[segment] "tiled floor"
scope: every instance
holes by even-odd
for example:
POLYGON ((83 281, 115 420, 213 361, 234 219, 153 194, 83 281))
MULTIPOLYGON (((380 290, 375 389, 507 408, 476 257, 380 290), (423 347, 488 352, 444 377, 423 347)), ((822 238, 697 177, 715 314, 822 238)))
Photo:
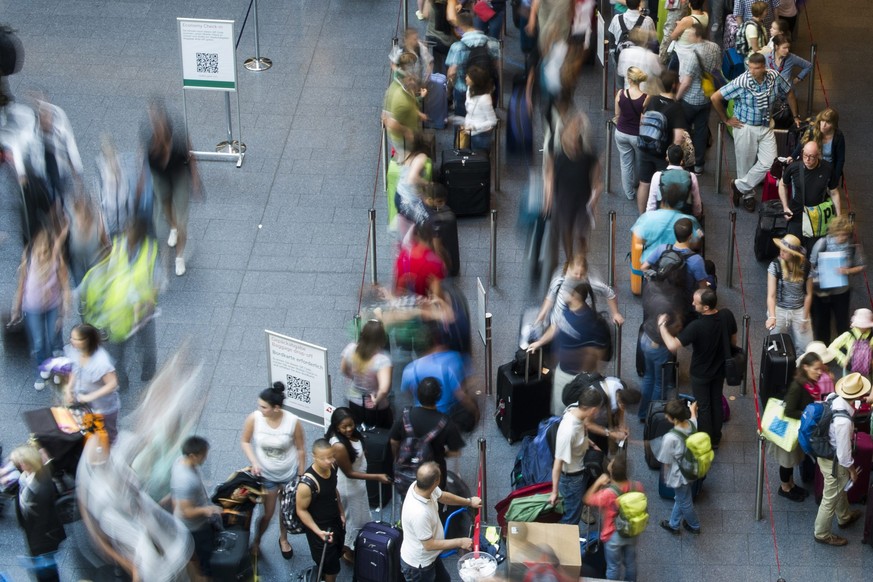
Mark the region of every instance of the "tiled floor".
MULTIPOLYGON (((387 53, 398 22, 398 3, 374 0, 260 1, 260 51, 276 64, 269 72, 251 73, 240 64, 255 51, 251 16, 238 49, 242 129, 248 152, 241 170, 221 161, 201 164, 207 197, 192 208, 187 275, 169 280, 157 326, 161 362, 189 337, 193 356, 205 364, 203 381, 210 391, 199 430, 214 446, 204 473, 213 484, 244 462, 238 443, 242 422, 266 380, 265 327, 327 347, 336 405, 343 401, 344 383, 338 371, 338 354, 348 340, 348 325, 356 309, 360 282, 370 276, 366 266, 367 210, 375 203, 378 220, 378 279, 390 280, 392 248, 385 229, 385 199, 378 177, 379 113, 388 73, 387 53)), ((44 89, 69 115, 85 160, 88 183, 93 180, 100 135, 108 131, 123 151, 136 151, 148 96, 161 95, 178 110, 182 109, 176 16, 244 20, 247 3, 215 0, 209 2, 1 0, 3 19, 19 30, 27 51, 25 69, 10 81, 19 98, 32 89, 44 89)), ((836 550, 812 543, 813 501, 798 505, 775 496, 776 468, 767 462, 772 498, 764 498, 764 521, 754 521, 756 442, 754 399, 729 388, 733 418, 697 506, 706 533, 674 539, 652 526, 638 546, 641 581, 723 580, 860 580, 873 564, 871 549, 860 544, 860 525, 849 532, 850 546, 836 550)), ((873 128, 862 96, 871 88, 860 64, 873 55, 865 38, 873 22, 866 12, 823 0, 809 3, 811 26, 819 42, 822 86, 815 85, 816 109, 828 101, 839 110, 848 145, 846 173, 862 239, 869 243, 863 214, 869 210, 862 188, 873 176, 861 146, 873 128)), ((515 229, 516 201, 528 169, 508 162, 503 168, 503 191, 498 194, 498 286, 489 290, 489 309, 494 315, 494 368, 512 355, 520 310, 540 300, 529 289, 524 266, 524 236, 515 229)), ((719 266, 721 304, 751 316, 752 346, 761 345, 763 326, 764 269, 751 256, 754 219, 741 211, 736 231, 742 272, 735 275, 733 290, 727 287, 728 197, 714 193, 714 152, 710 152, 709 174, 701 179, 707 212, 708 256, 719 266)), ((622 375, 633 385, 633 337, 641 316, 639 301, 628 294, 628 229, 636 217, 635 208, 617 193, 618 163, 613 158, 613 193, 604 199, 591 255, 592 266, 606 275, 606 211, 617 211, 616 283, 625 317, 622 375)), ((0 359, 0 399, 7 421, 0 426, 0 440, 8 449, 27 437, 20 413, 49 403, 48 393, 34 393, 28 364, 9 353, 0 359)), ((482 434, 488 445, 488 499, 491 506, 509 491, 508 474, 518 447, 507 446, 492 422, 493 399, 481 396, 485 410, 482 434)), ((207 149, 225 137, 223 103, 219 94, 201 92, 188 94, 189 125, 195 149, 207 149)), ((476 277, 488 280, 489 225, 483 218, 463 221, 461 288, 474 299, 476 277)), ((3 182, 0 247, 0 305, 11 301, 19 252, 12 188, 3 182)), ((26 579, 15 558, 26 550, 9 506, 0 521, 0 569, 16 581, 26 579)), ((260 569, 261 580, 281 580, 309 564, 304 541, 294 539, 298 557, 286 565, 274 545, 265 543, 260 569)), ((576 99, 598 128, 603 128, 599 69, 586 69, 576 99)), ((80 528, 74 528, 62 554, 63 580, 99 579, 72 550, 80 543, 80 528)), ((635 474, 654 493, 657 477, 641 462, 641 428, 635 424, 631 441, 635 474)), ((477 433, 456 468, 464 479, 474 483, 477 433)), ((520 62, 517 32, 511 26, 507 44, 508 80, 520 62)), ((808 55, 811 33, 801 16, 795 53, 808 55)), ((138 383, 122 391, 124 411, 133 409, 143 389, 138 383)), ((670 505, 651 494, 650 509, 654 523, 666 515, 670 505)), ((476 346, 477 388, 484 389, 483 348, 476 346)), ((863 281, 857 281, 853 304, 868 303, 863 281)))

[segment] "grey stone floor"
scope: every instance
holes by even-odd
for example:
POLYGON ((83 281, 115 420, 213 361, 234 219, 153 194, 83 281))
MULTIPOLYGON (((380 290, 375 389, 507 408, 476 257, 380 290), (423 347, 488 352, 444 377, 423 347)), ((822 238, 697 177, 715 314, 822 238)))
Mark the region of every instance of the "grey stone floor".
MULTIPOLYGON (((276 64, 268 72, 252 73, 242 68, 241 61, 254 53, 252 20, 246 27, 238 54, 243 137, 249 149, 242 169, 221 161, 201 164, 207 199, 192 207, 187 276, 170 279, 157 329, 161 362, 190 337, 193 357, 205 364, 204 381, 210 393, 198 429, 214 446, 204 472, 212 485, 245 462, 238 445, 243 418, 254 408, 257 391, 266 383, 265 327, 328 348, 336 404, 343 402, 343 382, 337 366, 366 272, 367 209, 375 203, 378 220, 378 279, 390 280, 392 245, 385 229, 385 198, 378 179, 379 111, 388 73, 386 56, 398 19, 398 3, 372 0, 260 1, 260 50, 276 64)), ((17 28, 26 46, 26 68, 11 81, 17 95, 42 88, 69 114, 91 181, 101 133, 109 132, 123 151, 136 151, 147 97, 160 94, 178 110, 182 107, 176 17, 235 19, 239 27, 248 5, 243 1, 122 1, 0 0, 2 19, 17 28)), ((776 468, 767 462, 772 498, 765 500, 763 521, 754 520, 756 443, 754 397, 729 388, 733 418, 697 506, 706 533, 674 540, 654 525, 641 539, 639 548, 640 580, 790 580, 862 580, 873 564, 871 549, 860 544, 860 526, 849 532, 850 546, 837 550, 812 543, 813 502, 796 505, 775 496, 776 468), (774 532, 779 550, 780 572, 774 549, 774 532)), ((819 61, 828 100, 839 110, 848 142, 846 173, 862 240, 867 241, 864 188, 873 174, 860 145, 873 128, 860 94, 869 93, 870 83, 857 67, 873 54, 865 36, 873 23, 869 14, 826 0, 810 3, 810 18, 820 44, 819 61)), ((516 201, 528 169, 509 163, 503 165, 503 191, 495 194, 498 217, 498 285, 489 291, 489 310, 494 313, 494 367, 512 357, 520 310, 539 301, 527 283, 524 266, 524 236, 515 229, 516 201)), ((728 197, 714 193, 714 153, 701 183, 708 216, 708 256, 719 266, 721 304, 751 317, 754 364, 763 333, 765 271, 750 252, 755 221, 741 210, 736 233, 742 271, 727 288, 728 197)), ((633 340, 641 315, 639 301, 628 294, 628 229, 636 217, 635 208, 617 193, 618 163, 613 159, 613 193, 604 198, 591 256, 592 267, 606 274, 606 211, 617 212, 616 284, 626 318, 621 374, 633 385, 633 340)), ((0 403, 7 419, 0 427, 0 442, 9 449, 28 437, 20 413, 50 403, 49 394, 33 392, 29 364, 18 354, 0 356, 0 403)), ((489 506, 509 491, 508 474, 517 450, 502 439, 491 419, 494 398, 484 397, 481 436, 487 440, 489 506)), ((463 266, 459 285, 474 299, 476 277, 488 280, 489 227, 485 219, 472 219, 461 225, 463 266)), ((0 304, 11 302, 19 253, 13 192, 4 173, 0 245, 0 304)), ((196 149, 207 149, 224 137, 223 104, 219 94, 200 92, 187 95, 191 134, 196 149)), ((27 578, 14 559, 26 550, 9 506, 0 520, 0 570, 16 581, 27 578)), ((260 568, 261 580, 281 580, 309 564, 304 539, 294 539, 298 557, 286 565, 273 543, 265 543, 260 568)), ((670 504, 656 497, 657 477, 641 461, 641 426, 633 425, 631 438, 635 475, 649 489, 653 524, 668 514, 670 504)), ((600 69, 586 69, 576 98, 601 129, 600 69)), ((75 527, 62 555, 64 581, 98 577, 76 556, 82 533, 75 527)), ((475 483, 475 434, 456 468, 467 482, 475 483)), ((520 65, 515 29, 507 39, 507 80, 520 65)), ((125 411, 134 408, 144 386, 136 381, 121 392, 125 411)), ((811 37, 802 16, 795 52, 807 56, 811 37)), ((476 346, 478 389, 484 389, 483 348, 476 346)), ((856 282, 855 307, 868 303, 862 279, 856 282)), ((826 97, 817 83, 814 101, 821 109, 826 97)), ((316 437, 316 429, 307 429, 307 441, 316 437)), ((727 174, 733 164, 729 145, 727 174)))

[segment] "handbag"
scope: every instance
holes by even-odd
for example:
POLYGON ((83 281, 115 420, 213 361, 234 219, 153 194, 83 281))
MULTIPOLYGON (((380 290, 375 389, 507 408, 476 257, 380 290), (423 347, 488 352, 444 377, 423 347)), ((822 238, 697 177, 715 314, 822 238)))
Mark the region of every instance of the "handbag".
POLYGON ((613 340, 609 324, 607 319, 608 315, 606 312, 598 312, 594 292, 589 283, 588 285, 588 295, 591 301, 591 308, 595 315, 595 320, 594 325, 599 335, 606 338, 603 355, 601 357, 601 361, 610 361, 613 356, 613 340))
POLYGON ((795 121, 789 105, 786 101, 778 101, 772 108, 770 116, 770 127, 773 129, 787 129, 791 127, 795 121))
POLYGON ((727 82, 721 70, 717 70, 717 74, 709 71, 705 69, 698 53, 694 51, 701 74, 701 88, 706 98, 708 99, 727 82))
POLYGON ((731 344, 725 323, 720 317, 719 319, 722 328, 725 356, 724 362, 725 376, 726 381, 729 386, 737 386, 741 384, 745 375, 747 360, 745 352, 742 348, 731 344))
POLYGON ((470 397, 469 401, 473 403, 475 410, 471 410, 459 402, 455 403, 450 410, 449 415, 455 425, 461 432, 466 433, 472 432, 477 425, 480 417, 478 402, 474 399, 470 397))
POLYGON ((473 12, 481 21, 486 22, 490 21, 495 16, 496 12, 487 0, 480 0, 473 6, 473 12))
POLYGON ((800 420, 784 416, 785 406, 784 401, 774 398, 769 398, 761 419, 761 430, 764 437, 775 445, 790 453, 797 445, 800 425, 800 420))

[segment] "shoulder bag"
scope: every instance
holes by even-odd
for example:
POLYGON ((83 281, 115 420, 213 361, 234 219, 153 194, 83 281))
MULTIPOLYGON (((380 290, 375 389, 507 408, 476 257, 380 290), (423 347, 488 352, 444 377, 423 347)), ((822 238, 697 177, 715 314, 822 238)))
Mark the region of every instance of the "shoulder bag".
POLYGON ((724 367, 726 383, 730 386, 737 386, 741 384, 745 375, 747 360, 745 351, 741 348, 731 344, 726 324, 723 318, 719 315, 719 321, 722 328, 724 351, 724 367))

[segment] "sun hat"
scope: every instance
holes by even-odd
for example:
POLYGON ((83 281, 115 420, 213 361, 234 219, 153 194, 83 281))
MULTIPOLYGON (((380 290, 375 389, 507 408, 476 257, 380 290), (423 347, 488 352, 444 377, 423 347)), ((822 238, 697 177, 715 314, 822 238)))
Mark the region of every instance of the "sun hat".
POLYGON ((851 326, 856 328, 867 329, 873 328, 873 311, 866 308, 856 309, 851 320, 851 326))
POLYGON ((776 238, 772 239, 774 244, 779 248, 802 258, 806 258, 806 252, 800 240, 795 235, 787 234, 780 239, 776 238))
POLYGON ((813 341, 808 344, 805 351, 797 358, 796 365, 799 366, 801 361, 807 354, 812 353, 817 354, 823 363, 826 364, 830 363, 834 359, 834 355, 825 343, 820 341, 813 341))
POLYGON ((868 394, 871 389, 871 385, 870 381, 859 373, 849 373, 836 383, 835 390, 838 395, 848 400, 852 400, 860 398, 868 394))

